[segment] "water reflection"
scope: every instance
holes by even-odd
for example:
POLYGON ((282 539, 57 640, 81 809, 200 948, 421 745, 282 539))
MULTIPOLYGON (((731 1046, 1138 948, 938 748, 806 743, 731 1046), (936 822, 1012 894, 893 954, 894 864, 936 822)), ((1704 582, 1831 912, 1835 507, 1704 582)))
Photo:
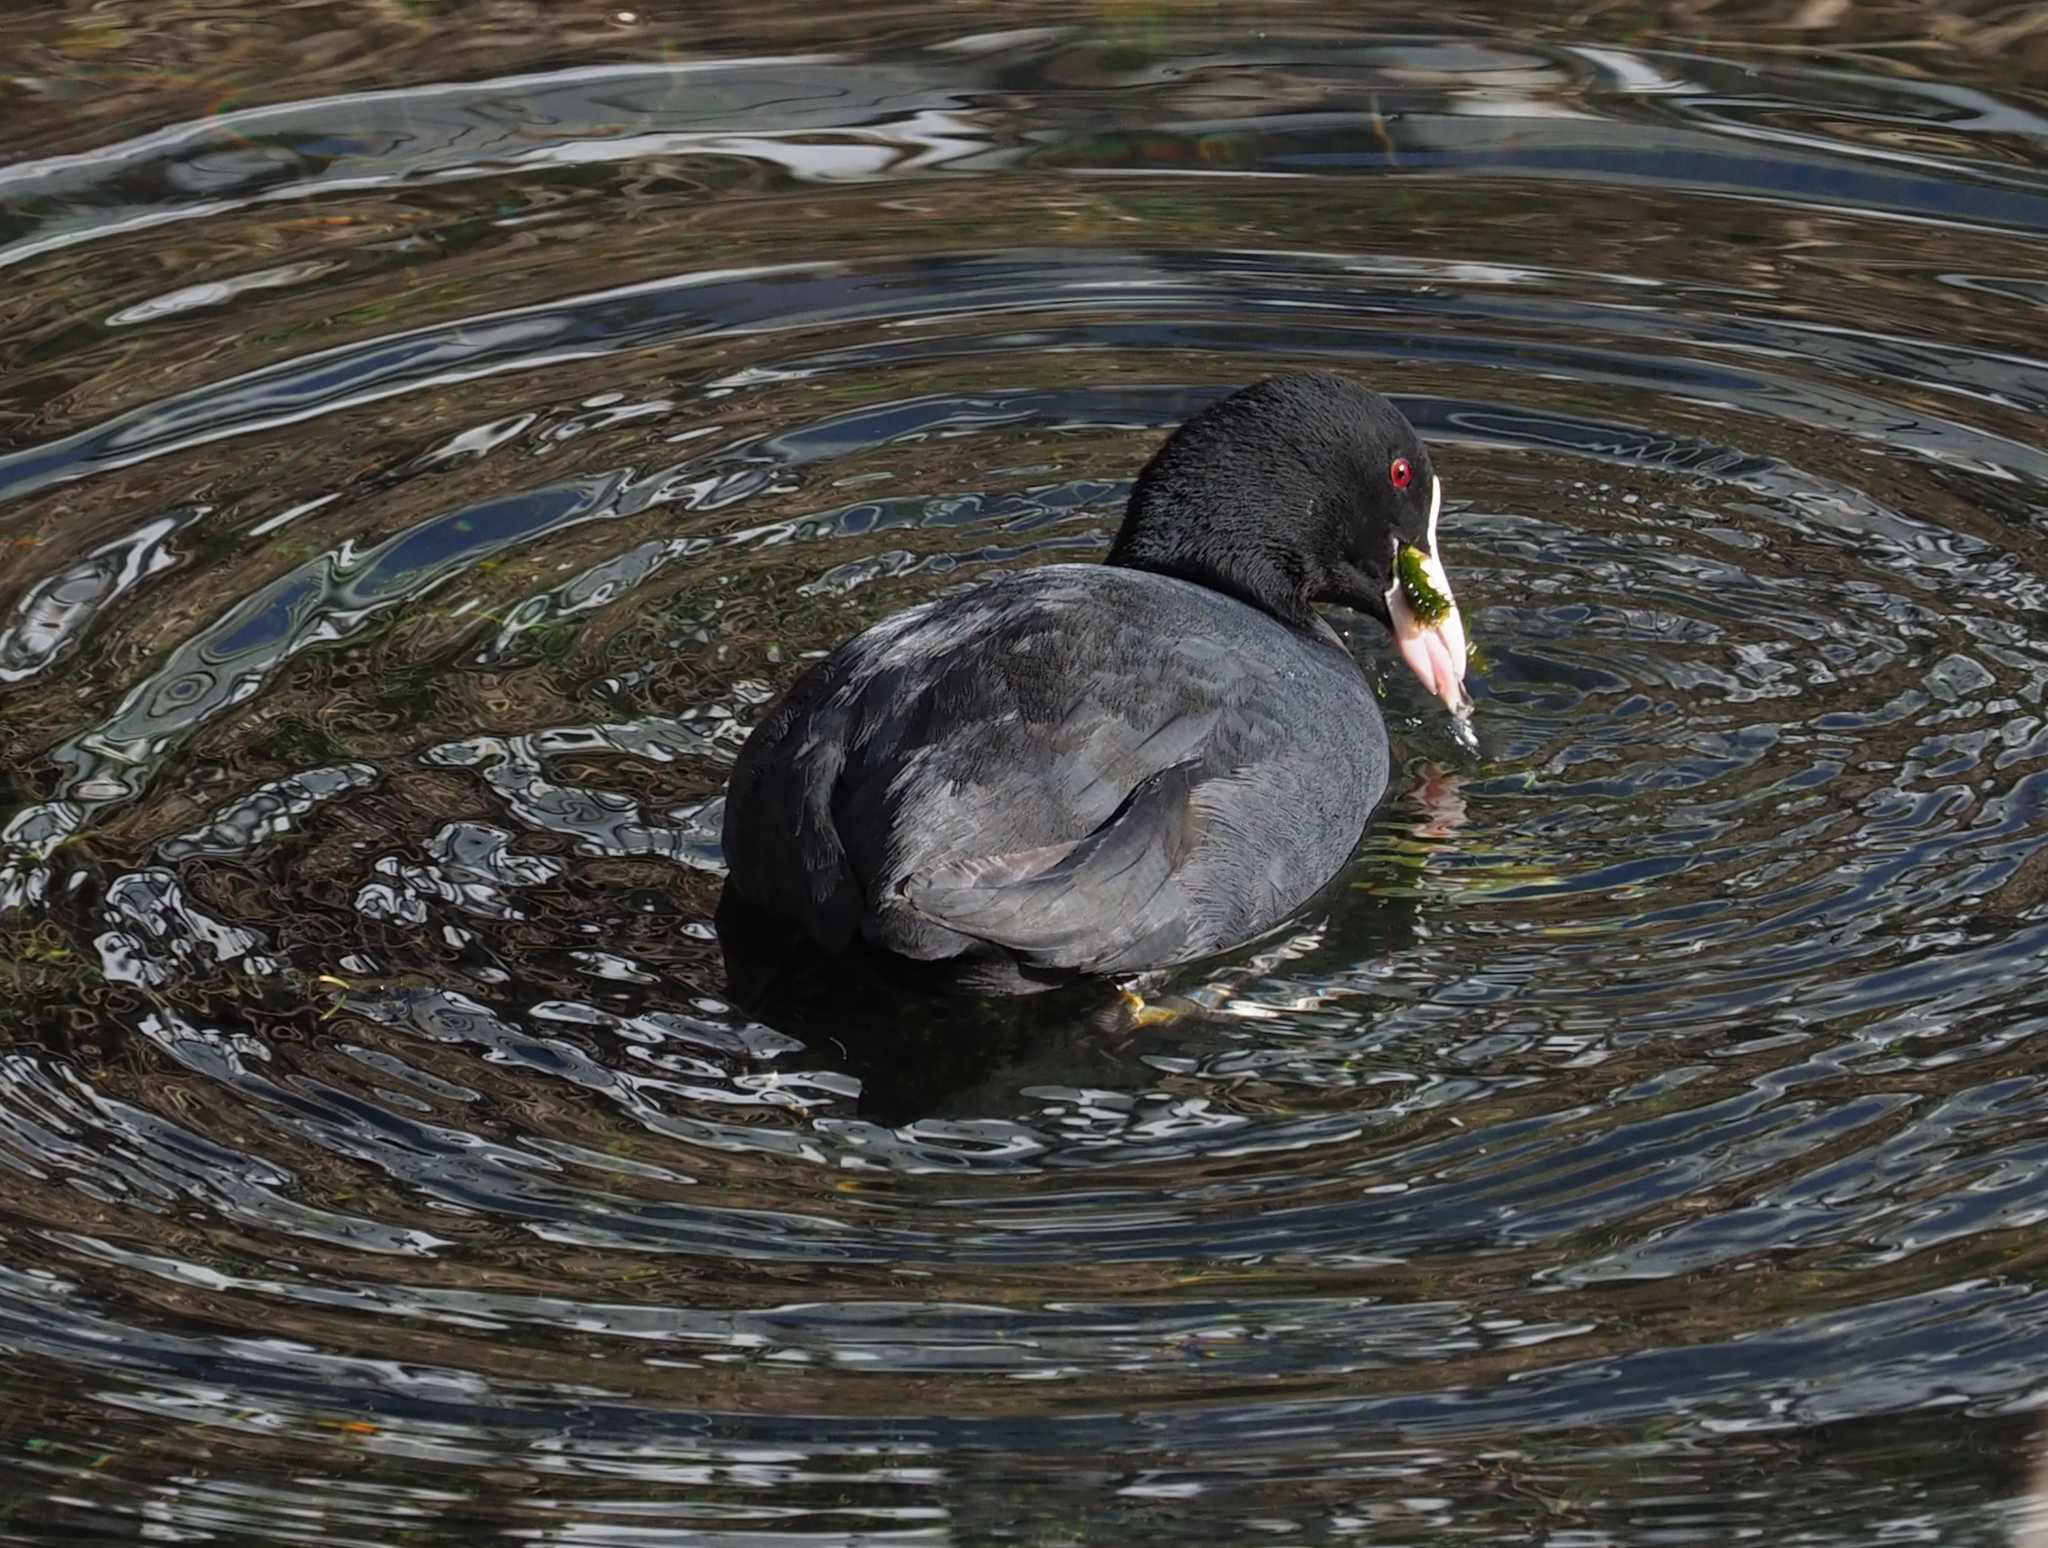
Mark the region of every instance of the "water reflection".
POLYGON ((1982 64, 1938 75, 1605 34, 1560 40, 1098 23, 980 36, 919 16, 890 44, 650 64, 558 54, 523 75, 315 95, 103 133, 0 168, 0 257, 17 283, 0 338, 0 999, 11 1034, 0 1054, 0 1346, 14 1354, 11 1525, 119 1538, 946 1542, 2023 1540, 2048 1311, 2038 1280, 2048 942, 2048 511, 2038 245, 2048 223, 2039 103, 1982 64), (748 725, 810 658, 881 614, 988 569, 1096 553, 1156 437, 1221 391, 1281 364, 1340 365, 1388 389, 1437 449, 1478 664, 1482 756, 1468 759, 1364 637, 1407 766, 1351 868, 1288 930, 1149 990, 1168 1020, 1083 990, 1017 1003, 935 1000, 832 967, 728 973, 746 943, 717 929, 719 790, 748 725))

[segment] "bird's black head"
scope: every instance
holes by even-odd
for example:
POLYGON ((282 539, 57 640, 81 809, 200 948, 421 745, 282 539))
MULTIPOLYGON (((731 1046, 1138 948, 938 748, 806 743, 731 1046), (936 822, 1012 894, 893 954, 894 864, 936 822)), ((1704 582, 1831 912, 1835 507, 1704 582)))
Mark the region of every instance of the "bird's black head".
POLYGON ((1316 603, 1340 605, 1371 615, 1393 629, 1388 603, 1397 548, 1405 543, 1428 551, 1436 482, 1428 451, 1406 419, 1386 398, 1340 375, 1297 371, 1269 378, 1223 399, 1186 421, 1157 452, 1137 481, 1108 562, 1168 574, 1225 592, 1299 627, 1311 627, 1316 603))
POLYGON ((1314 629, 1316 604, 1340 605, 1370 615, 1388 628, 1417 677, 1456 711, 1463 702, 1464 639, 1455 606, 1439 614, 1425 601, 1426 622, 1396 579, 1396 555, 1411 546, 1428 559, 1427 579, 1447 604, 1451 596, 1437 556, 1435 527, 1442 493, 1427 449, 1405 417, 1384 397, 1343 376, 1321 372, 1290 372, 1242 389, 1187 420, 1160 449, 1138 477, 1108 562, 1174 576, 1234 596, 1298 628, 1314 629))

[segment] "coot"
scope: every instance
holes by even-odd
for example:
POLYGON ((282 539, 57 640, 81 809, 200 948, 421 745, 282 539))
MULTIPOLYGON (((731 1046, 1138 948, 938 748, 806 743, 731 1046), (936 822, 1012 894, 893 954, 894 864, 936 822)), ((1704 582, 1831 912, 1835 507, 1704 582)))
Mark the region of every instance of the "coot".
POLYGON ((1236 392, 1183 423, 1140 474, 1107 562, 1054 565, 999 575, 882 620, 805 673, 744 744, 730 784, 722 834, 729 875, 720 928, 733 912, 800 934, 828 954, 856 950, 893 964, 923 964, 953 987, 1014 991, 1091 975, 1126 977, 1225 950, 1284 921, 1344 866, 1388 782, 1387 733, 1364 674, 1315 607, 1328 603, 1372 616, 1391 632, 1407 665, 1463 721, 1464 633, 1436 552, 1441 487, 1416 431, 1384 397, 1336 374, 1290 372, 1236 392))

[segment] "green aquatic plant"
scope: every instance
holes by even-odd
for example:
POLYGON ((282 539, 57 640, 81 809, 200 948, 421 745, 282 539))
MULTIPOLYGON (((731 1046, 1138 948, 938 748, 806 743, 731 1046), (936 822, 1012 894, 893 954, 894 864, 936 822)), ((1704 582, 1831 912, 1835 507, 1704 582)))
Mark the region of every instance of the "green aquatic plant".
POLYGON ((1406 599, 1419 621, 1426 627, 1434 627, 1448 615, 1454 605, 1448 595, 1438 590, 1429 575, 1427 554, 1413 545, 1403 545, 1397 556, 1396 573, 1406 599))

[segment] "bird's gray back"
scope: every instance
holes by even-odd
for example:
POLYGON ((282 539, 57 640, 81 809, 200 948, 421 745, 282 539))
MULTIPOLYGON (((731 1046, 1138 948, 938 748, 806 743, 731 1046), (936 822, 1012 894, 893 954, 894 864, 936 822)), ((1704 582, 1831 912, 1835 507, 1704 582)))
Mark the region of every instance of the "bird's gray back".
POLYGON ((1086 970, 1116 972, 1140 935, 1178 961, 1234 943, 1279 922, 1344 864, 1387 780, 1387 742, 1377 708, 1358 668, 1332 639, 1314 639, 1228 597, 1159 575, 1100 565, 1058 565, 997 577, 882 621, 808 673, 744 749, 727 804, 727 849, 735 881, 776 911, 803 918, 825 945, 843 945, 852 930, 903 956, 948 956, 973 944, 919 916, 902 895, 913 878, 958 861, 1072 845, 1102 827, 1147 779, 1185 767, 1192 836, 1169 893, 1152 905, 1174 917, 1102 921, 1101 949, 1086 970))

